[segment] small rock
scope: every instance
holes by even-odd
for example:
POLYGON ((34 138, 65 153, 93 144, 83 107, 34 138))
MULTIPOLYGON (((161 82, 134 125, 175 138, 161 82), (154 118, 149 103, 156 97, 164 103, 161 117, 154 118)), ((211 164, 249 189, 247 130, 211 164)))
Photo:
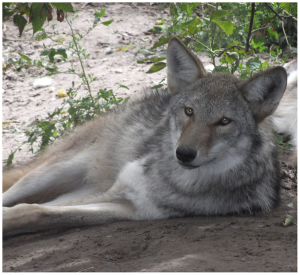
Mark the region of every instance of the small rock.
POLYGON ((212 64, 206 64, 208 65, 204 66, 205 71, 209 73, 211 73, 214 69, 214 65, 212 64))
POLYGON ((49 77, 45 77, 38 79, 35 81, 34 80, 33 87, 36 89, 43 87, 45 87, 50 86, 53 82, 53 80, 49 77))
POLYGON ((14 87, 14 85, 10 83, 7 83, 7 88, 9 89, 13 89, 14 87))
POLYGON ((282 188, 283 188, 287 190, 291 190, 292 186, 292 185, 290 180, 285 180, 284 182, 283 180, 281 184, 282 188))
POLYGON ((98 41, 96 45, 97 46, 101 46, 103 48, 104 47, 108 47, 109 45, 109 43, 98 41))
POLYGON ((96 67, 92 64, 90 63, 89 63, 87 63, 87 67, 92 68, 96 67))
POLYGON ((41 95, 41 93, 40 92, 36 92, 34 93, 30 93, 29 96, 31 97, 35 97, 41 95))
POLYGON ((55 91, 55 87, 54 86, 50 86, 52 87, 49 87, 49 93, 53 93, 55 91))
POLYGON ((12 104, 14 102, 14 98, 13 97, 11 98, 7 98, 3 99, 3 102, 6 103, 12 104))
POLYGON ((20 103, 19 102, 18 106, 26 106, 31 102, 33 101, 30 99, 29 98, 26 102, 20 103))
POLYGON ((6 72, 6 77, 10 80, 17 80, 18 78, 17 74, 11 71, 7 71, 9 72, 6 72))
POLYGON ((123 73, 123 70, 120 68, 119 68, 114 71, 117 73, 123 73))
POLYGON ((105 49, 105 53, 106 55, 109 54, 113 53, 113 52, 112 48, 108 47, 105 49))

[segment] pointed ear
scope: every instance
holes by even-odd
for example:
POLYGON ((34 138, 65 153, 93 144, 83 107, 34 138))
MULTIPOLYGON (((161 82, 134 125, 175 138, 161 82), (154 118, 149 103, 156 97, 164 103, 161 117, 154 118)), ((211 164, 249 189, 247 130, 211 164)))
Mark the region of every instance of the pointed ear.
POLYGON ((169 42, 168 46, 167 55, 167 60, 168 74, 167 78, 169 90, 174 94, 175 94, 180 92, 189 85, 195 82, 199 79, 205 76, 205 71, 202 64, 198 58, 194 56, 182 42, 176 37, 172 37, 169 42))
POLYGON ((256 74, 247 80, 237 85, 237 87, 242 93, 247 102, 248 102, 253 115, 257 123, 261 122, 265 118, 270 115, 275 111, 278 106, 281 99, 286 88, 287 82, 287 73, 283 67, 278 66, 269 69, 261 73, 256 74))

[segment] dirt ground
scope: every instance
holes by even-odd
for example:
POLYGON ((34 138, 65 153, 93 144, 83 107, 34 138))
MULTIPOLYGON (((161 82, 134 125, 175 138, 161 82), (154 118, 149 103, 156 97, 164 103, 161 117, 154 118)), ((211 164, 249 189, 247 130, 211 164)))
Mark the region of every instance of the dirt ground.
MULTIPOLYGON (((287 214, 297 217, 297 195, 295 170, 282 163, 282 177, 285 188, 282 188, 282 204, 272 212, 252 215, 236 215, 221 217, 193 217, 176 219, 136 222, 128 221, 87 228, 78 228, 61 232, 53 231, 10 237, 3 240, 3 272, 97 272, 130 271, 134 272, 147 271, 209 271, 226 272, 232 271, 247 272, 266 271, 297 272, 297 225, 281 226, 287 214)), ((98 10, 106 7, 106 16, 103 21, 114 19, 113 23, 107 27, 99 25, 84 40, 90 57, 86 64, 88 73, 94 73, 99 79, 91 86, 95 92, 100 88, 112 88, 118 96, 134 98, 135 93, 140 93, 143 88, 157 84, 167 75, 165 70, 152 75, 144 73, 151 67, 146 64, 137 65, 136 60, 147 57, 147 50, 158 37, 146 33, 158 19, 169 19, 168 11, 163 5, 137 4, 109 4, 101 3, 92 4, 75 3, 75 10, 82 8, 79 18, 74 23, 75 30, 83 31, 88 25, 85 18, 93 22, 94 7, 98 10), (131 46, 122 52, 115 49, 125 46, 131 46), (130 90, 118 89, 120 84, 127 86, 130 90)), ((48 88, 33 89, 33 82, 45 72, 41 69, 31 68, 17 72, 12 68, 3 74, 2 118, 4 122, 10 122, 3 127, 2 144, 3 163, 11 152, 17 148, 26 138, 24 131, 30 123, 45 116, 61 104, 62 99, 55 96, 59 90, 70 88, 72 80, 79 84, 79 79, 69 75, 58 75, 52 78, 55 91, 50 93, 48 88)), ((3 52, 4 60, 17 56, 18 51, 34 59, 38 59, 43 44, 54 44, 49 40, 37 41, 32 38, 31 32, 25 32, 21 38, 17 38, 18 30, 7 20, 3 43, 3 52)), ((34 157, 25 145, 15 156, 15 164, 27 161, 34 157)), ((56 29, 62 32, 68 30, 66 22, 59 23, 55 20, 46 25, 44 29, 50 29, 53 24, 57 24, 56 29)), ((59 65, 62 70, 70 67, 70 62, 59 65)), ((209 58, 202 56, 204 64, 209 63, 209 58)), ((74 60, 74 65, 78 67, 78 61, 74 60)), ((87 91, 81 90, 82 96, 87 91)))

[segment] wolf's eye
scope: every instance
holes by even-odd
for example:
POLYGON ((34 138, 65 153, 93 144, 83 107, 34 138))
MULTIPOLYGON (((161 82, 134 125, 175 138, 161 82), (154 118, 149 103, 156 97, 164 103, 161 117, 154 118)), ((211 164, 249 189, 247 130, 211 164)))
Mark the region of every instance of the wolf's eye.
POLYGON ((189 107, 185 107, 184 112, 185 110, 185 114, 188 116, 191 116, 193 113, 193 109, 189 107))
POLYGON ((226 125, 230 123, 231 121, 231 120, 225 117, 221 117, 223 118, 219 121, 219 125, 225 126, 226 125))

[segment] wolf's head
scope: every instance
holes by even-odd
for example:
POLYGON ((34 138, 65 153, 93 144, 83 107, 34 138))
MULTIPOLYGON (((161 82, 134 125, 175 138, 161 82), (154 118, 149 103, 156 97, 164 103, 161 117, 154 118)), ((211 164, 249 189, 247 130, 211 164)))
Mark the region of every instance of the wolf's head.
POLYGON ((202 64, 186 47, 180 40, 174 37, 169 42, 167 54, 168 76, 168 86, 173 95, 171 102, 173 137, 175 145, 175 156, 181 165, 188 168, 194 168, 215 163, 231 167, 237 164, 248 156, 254 145, 258 146, 259 142, 258 133, 258 124, 275 111, 282 97, 286 87, 287 77, 285 69, 281 67, 274 67, 251 77, 247 81, 242 81, 230 74, 216 73, 206 75, 202 64))

